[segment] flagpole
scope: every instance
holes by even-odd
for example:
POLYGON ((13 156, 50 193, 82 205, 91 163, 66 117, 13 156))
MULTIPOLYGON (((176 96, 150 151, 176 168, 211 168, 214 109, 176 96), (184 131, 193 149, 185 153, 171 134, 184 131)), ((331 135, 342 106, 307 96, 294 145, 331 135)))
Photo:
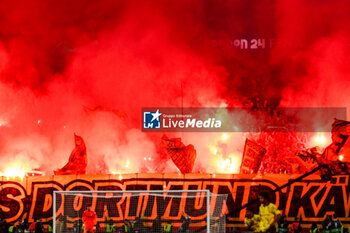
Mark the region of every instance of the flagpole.
POLYGON ((181 103, 182 117, 183 119, 183 88, 182 79, 180 83, 181 91, 181 103))
MULTIPOLYGON (((306 177, 324 168, 325 169, 329 172, 329 174, 325 174, 325 176, 321 176, 321 179, 330 179, 332 174, 331 175, 331 171, 329 168, 327 164, 322 164, 320 165, 309 172, 306 173, 300 176, 295 179, 291 180, 285 184, 274 190, 269 193, 272 194, 281 190, 284 188, 289 186, 296 182, 301 180, 306 177)), ((233 210, 226 215, 227 217, 231 216, 235 213, 251 205, 256 203, 259 199, 257 198, 236 209, 233 210)), ((194 232, 201 232, 204 228, 203 226, 194 232)), ((220 219, 219 219, 215 221, 220 221, 220 219)))
MULTIPOLYGON (((309 172, 306 173, 300 176, 295 179, 291 180, 285 184, 281 186, 270 192, 270 194, 274 194, 274 193, 279 191, 286 187, 290 186, 291 185, 296 182, 297 182, 310 175, 322 169, 324 165, 323 165, 315 168, 309 172)), ((232 214, 237 212, 253 204, 254 204, 259 201, 259 198, 258 198, 249 202, 237 209, 233 210, 228 214, 226 215, 228 216, 232 215, 232 214)))

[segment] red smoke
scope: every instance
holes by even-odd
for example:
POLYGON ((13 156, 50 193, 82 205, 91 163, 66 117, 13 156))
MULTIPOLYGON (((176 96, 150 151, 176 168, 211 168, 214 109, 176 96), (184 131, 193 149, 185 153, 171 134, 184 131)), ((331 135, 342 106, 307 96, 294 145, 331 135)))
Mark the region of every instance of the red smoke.
MULTIPOLYGON (((227 1, 154 1, 53 1, 49 2, 33 0, 17 2, 7 1, 0 5, 0 149, 1 171, 10 161, 21 161, 49 172, 65 163, 74 145, 73 133, 80 135, 86 140, 89 162, 88 169, 90 173, 110 171, 121 172, 140 172, 147 171, 176 172, 174 165, 161 154, 159 149, 161 135, 143 133, 140 129, 140 112, 142 107, 238 106, 254 95, 258 95, 272 106, 322 106, 347 106, 348 101, 349 68, 347 56, 349 52, 349 5, 347 1, 275 1, 269 0, 249 2, 243 0, 227 1), (229 41, 237 38, 258 38, 275 39, 273 49, 241 50, 230 46, 229 41)), ((209 172, 221 171, 211 162, 213 155, 208 145, 222 146, 221 134, 183 133, 184 144, 194 144, 197 150, 196 171, 209 172)), ((224 142, 228 154, 242 152, 245 135, 235 133, 230 141, 224 142)))

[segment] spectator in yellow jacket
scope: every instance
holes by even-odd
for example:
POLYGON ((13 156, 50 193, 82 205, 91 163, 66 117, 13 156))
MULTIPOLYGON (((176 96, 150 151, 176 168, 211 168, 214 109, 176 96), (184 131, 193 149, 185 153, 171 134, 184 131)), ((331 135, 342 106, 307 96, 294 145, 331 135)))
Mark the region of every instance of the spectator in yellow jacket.
POLYGON ((259 208, 260 223, 259 226, 259 232, 275 232, 276 230, 275 226, 281 217, 281 213, 280 212, 274 204, 270 202, 270 197, 268 193, 267 192, 263 192, 259 194, 259 200, 261 204, 259 208))

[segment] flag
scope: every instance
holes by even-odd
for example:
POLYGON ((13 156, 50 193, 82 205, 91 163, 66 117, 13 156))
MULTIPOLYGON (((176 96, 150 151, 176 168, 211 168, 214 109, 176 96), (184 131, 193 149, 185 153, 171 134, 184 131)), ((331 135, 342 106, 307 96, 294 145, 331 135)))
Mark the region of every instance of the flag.
POLYGON ((248 139, 246 139, 241 166, 240 169, 240 173, 242 174, 246 174, 257 173, 261 163, 261 161, 266 152, 266 149, 254 142, 248 139))
POLYGON ((70 155, 69 159, 66 165, 60 169, 56 169, 54 172, 55 175, 74 174, 86 174, 87 160, 86 148, 85 143, 82 137, 75 134, 74 135, 75 147, 72 151, 70 155))
POLYGON ((193 168, 196 157, 196 151, 193 145, 191 144, 190 144, 186 146, 182 143, 181 138, 172 138, 170 139, 164 135, 163 135, 162 139, 162 143, 164 147, 165 151, 170 157, 176 166, 180 171, 183 174, 187 173, 191 173, 193 168))
POLYGON ((323 154, 324 159, 328 160, 333 161, 339 160, 343 162, 350 162, 350 140, 348 140, 350 133, 350 122, 348 121, 341 120, 335 119, 332 125, 332 142, 325 150, 323 154))
POLYGON ((322 158, 322 163, 326 165, 326 169, 321 170, 321 174, 329 176, 333 175, 346 174, 350 173, 350 142, 349 138, 350 132, 350 122, 342 120, 334 119, 332 126, 332 143, 324 150, 322 158))
POLYGON ((315 147, 310 148, 300 151, 299 151, 296 153, 295 154, 299 160, 307 169, 311 169, 318 165, 318 158, 321 157, 322 153, 321 149, 317 146, 315 147))

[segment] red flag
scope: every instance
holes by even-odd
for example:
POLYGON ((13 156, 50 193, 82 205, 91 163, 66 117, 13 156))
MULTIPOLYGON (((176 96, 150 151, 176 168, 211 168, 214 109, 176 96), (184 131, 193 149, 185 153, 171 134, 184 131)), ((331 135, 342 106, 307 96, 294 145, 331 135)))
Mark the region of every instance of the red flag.
POLYGON ((163 135, 162 140, 163 145, 167 154, 170 156, 174 163, 181 172, 183 174, 187 173, 191 173, 193 168, 196 157, 196 151, 193 146, 194 145, 190 144, 186 146, 181 142, 181 138, 172 138, 170 139, 163 135))
POLYGON ((260 166, 261 161, 266 152, 266 149, 254 142, 248 139, 246 139, 241 166, 240 171, 241 174, 246 174, 257 173, 260 166))
POLYGON ((74 135, 75 143, 75 147, 72 151, 70 155, 68 163, 63 167, 61 169, 57 169, 54 171, 55 175, 74 174, 84 174, 86 173, 87 161, 86 147, 83 138, 75 134, 74 135))
POLYGON ((318 165, 319 159, 322 155, 322 153, 321 149, 317 146, 315 147, 314 147, 299 151, 296 153, 295 154, 299 160, 307 169, 311 169, 318 165))

